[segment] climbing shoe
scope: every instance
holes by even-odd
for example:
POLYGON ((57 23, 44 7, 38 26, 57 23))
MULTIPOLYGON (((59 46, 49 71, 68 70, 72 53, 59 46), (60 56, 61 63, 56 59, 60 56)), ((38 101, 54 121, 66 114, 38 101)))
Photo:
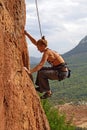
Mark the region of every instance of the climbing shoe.
POLYGON ((39 98, 44 99, 45 99, 49 97, 51 97, 52 93, 49 93, 47 92, 39 98))
POLYGON ((40 87, 34 88, 37 90, 35 91, 41 92, 40 89, 40 87))

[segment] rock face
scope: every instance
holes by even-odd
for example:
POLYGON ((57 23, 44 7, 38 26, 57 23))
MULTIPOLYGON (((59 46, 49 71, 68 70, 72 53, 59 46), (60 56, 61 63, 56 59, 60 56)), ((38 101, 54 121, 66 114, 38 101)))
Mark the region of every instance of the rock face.
POLYGON ((24 34, 23 35, 25 24, 26 14, 25 5, 25 1, 23 0, 0 0, 0 130, 50 130, 49 125, 44 112, 41 106, 39 97, 38 96, 34 88, 33 82, 32 81, 30 77, 23 68, 25 65, 28 69, 29 67, 29 59, 28 55, 27 46, 24 34))

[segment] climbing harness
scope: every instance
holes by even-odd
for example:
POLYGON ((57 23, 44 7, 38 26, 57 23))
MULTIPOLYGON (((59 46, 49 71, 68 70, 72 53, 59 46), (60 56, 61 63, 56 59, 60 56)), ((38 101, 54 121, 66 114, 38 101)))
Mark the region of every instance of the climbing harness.
POLYGON ((39 13, 37 0, 35 0, 36 8, 38 20, 39 28, 41 37, 42 39, 42 32, 40 20, 39 13))

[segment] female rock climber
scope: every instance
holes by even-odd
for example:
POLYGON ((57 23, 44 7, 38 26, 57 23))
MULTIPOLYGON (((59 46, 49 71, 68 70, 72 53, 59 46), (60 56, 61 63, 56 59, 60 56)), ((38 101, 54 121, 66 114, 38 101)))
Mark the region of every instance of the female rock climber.
POLYGON ((69 73, 68 69, 64 60, 58 53, 48 48, 47 45, 48 44, 44 37, 43 37, 37 41, 28 33, 26 32, 28 31, 24 31, 25 34, 30 40, 37 48, 42 54, 43 52, 42 58, 39 64, 30 70, 30 72, 26 69, 26 70, 28 73, 33 73, 37 71, 37 75, 36 82, 35 84, 39 87, 36 88, 36 92, 37 91, 41 93, 45 93, 41 96, 41 99, 44 99, 50 97, 52 94, 52 92, 49 85, 49 80, 48 82, 49 78, 51 80, 59 80, 59 81, 68 77, 69 73), (51 66, 49 67, 44 67, 44 64, 47 62, 51 64, 51 66))

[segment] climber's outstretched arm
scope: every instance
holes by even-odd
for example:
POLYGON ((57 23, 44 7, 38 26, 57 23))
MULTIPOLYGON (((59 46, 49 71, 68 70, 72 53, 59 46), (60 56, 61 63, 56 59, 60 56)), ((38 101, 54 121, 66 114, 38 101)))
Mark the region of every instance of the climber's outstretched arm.
POLYGON ((37 45, 37 41, 28 33, 27 33, 26 29, 24 32, 25 34, 36 47, 37 45))

